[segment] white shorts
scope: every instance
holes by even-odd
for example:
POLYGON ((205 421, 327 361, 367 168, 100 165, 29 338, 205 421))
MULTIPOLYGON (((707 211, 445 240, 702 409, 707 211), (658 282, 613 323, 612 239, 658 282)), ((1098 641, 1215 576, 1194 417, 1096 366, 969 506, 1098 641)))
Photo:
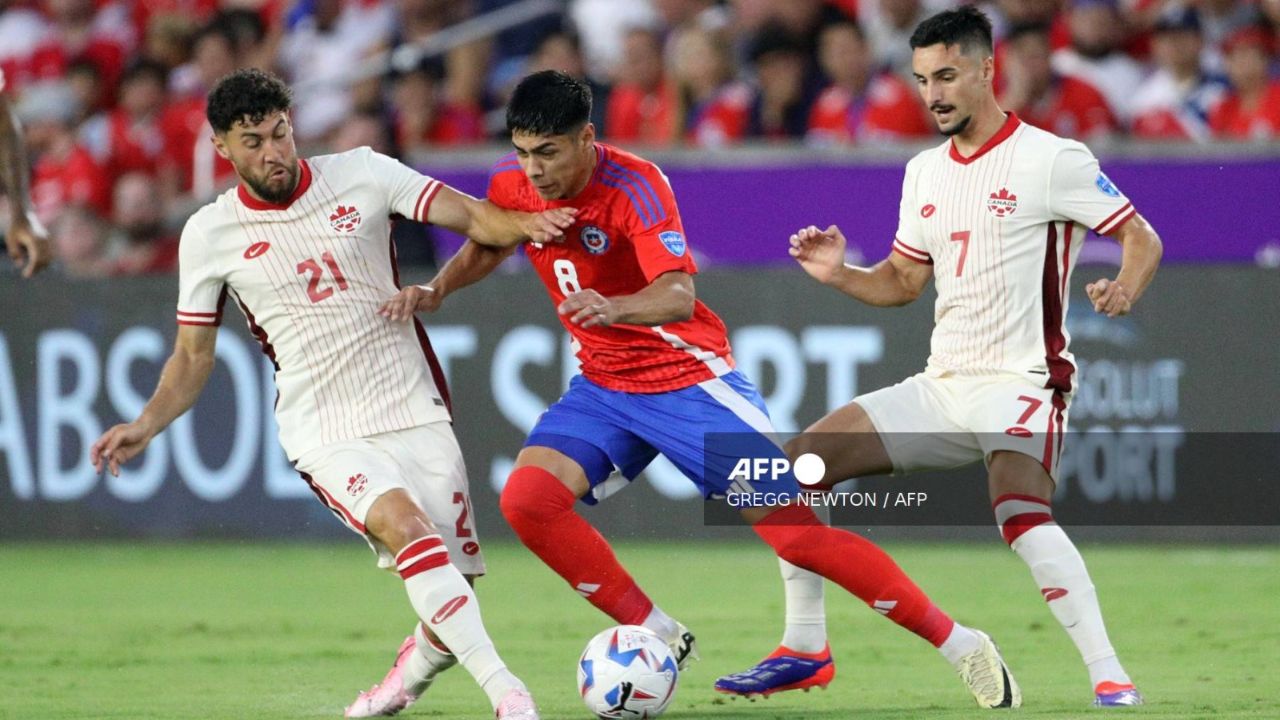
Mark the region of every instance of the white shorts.
POLYGON ((1067 426, 1068 398, 1055 389, 1043 388, 1016 374, 935 377, 920 373, 897 384, 853 399, 866 411, 884 445, 897 473, 955 467, 990 458, 993 452, 1005 449, 1036 458, 1056 482, 1062 441, 1067 426))
POLYGON ((423 510, 442 536, 452 563, 462 574, 483 575, 485 566, 471 512, 467 475, 462 455, 450 423, 441 421, 425 425, 332 444, 303 454, 294 465, 323 503, 350 528, 364 537, 378 557, 378 566, 387 569, 395 568, 394 554, 365 531, 365 519, 375 500, 384 493, 394 489, 405 489, 423 510))

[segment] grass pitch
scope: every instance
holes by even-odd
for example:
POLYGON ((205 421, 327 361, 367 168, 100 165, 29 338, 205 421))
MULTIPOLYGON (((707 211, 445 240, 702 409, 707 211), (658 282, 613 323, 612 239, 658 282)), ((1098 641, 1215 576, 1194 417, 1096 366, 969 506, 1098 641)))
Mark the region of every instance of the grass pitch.
MULTIPOLYGON (((413 620, 399 578, 374 570, 371 556, 354 538, 350 543, 312 546, 247 544, 135 545, 9 545, 0 547, 0 718, 246 719, 338 718, 344 705, 383 674, 413 620)), ((947 611, 995 635, 1024 690, 1025 704, 1018 717, 1095 718, 1101 714, 1164 718, 1280 718, 1280 548, 1121 546, 1087 545, 1083 549, 1100 593, 1114 644, 1151 704, 1140 709, 1112 711, 1089 710, 1089 683, 1076 651, 1045 607, 1021 561, 995 540, 989 544, 891 544, 887 548, 947 611)), ((781 590, 775 563, 763 545, 747 544, 622 544, 618 553, 659 604, 697 632, 704 659, 687 671, 667 716, 674 720, 808 718, 828 719, 991 718, 975 708, 960 682, 933 649, 829 585, 828 610, 838 675, 828 692, 782 694, 756 703, 723 699, 709 689, 717 674, 743 668, 774 647, 781 629, 781 590)), ((511 668, 527 681, 548 718, 588 718, 575 693, 575 661, 586 640, 610 623, 518 545, 491 543, 485 548, 491 574, 478 585, 487 625, 511 668)), ((490 718, 484 697, 461 668, 448 672, 404 718, 490 718)))

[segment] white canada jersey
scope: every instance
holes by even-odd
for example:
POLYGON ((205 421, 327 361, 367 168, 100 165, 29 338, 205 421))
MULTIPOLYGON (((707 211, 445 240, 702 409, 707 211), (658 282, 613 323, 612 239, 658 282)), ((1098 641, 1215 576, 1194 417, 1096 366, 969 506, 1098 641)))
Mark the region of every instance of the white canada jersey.
POLYGON ((914 261, 932 265, 938 295, 927 371, 932 375, 1013 372, 1070 394, 1075 366, 1068 348, 1069 338, 1064 325, 1070 274, 1089 228, 1102 235, 1112 232, 1136 213, 1132 205, 1100 169, 1097 160, 1084 145, 1022 123, 1011 113, 999 132, 968 159, 960 155, 951 141, 917 155, 907 164, 894 251, 914 261))
POLYGON ((376 314, 378 308, 398 291, 398 274, 390 231, 391 214, 423 221, 442 184, 366 147, 339 154, 301 160, 299 185, 289 200, 281 204, 263 203, 237 185, 194 214, 185 225, 180 244, 180 286, 177 321, 189 325, 219 325, 228 291, 241 307, 250 329, 276 367, 277 405, 280 440, 290 460, 320 446, 450 419, 447 388, 421 323, 394 323, 376 314))

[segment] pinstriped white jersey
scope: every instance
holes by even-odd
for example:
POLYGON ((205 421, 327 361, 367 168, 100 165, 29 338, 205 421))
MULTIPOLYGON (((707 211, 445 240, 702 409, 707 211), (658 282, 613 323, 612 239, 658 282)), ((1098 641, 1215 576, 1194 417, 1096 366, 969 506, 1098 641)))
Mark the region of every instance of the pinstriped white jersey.
POLYGON ((1097 160, 1084 145, 1024 124, 1011 114, 1003 127, 989 142, 967 159, 959 154, 950 140, 913 158, 906 167, 898 229, 892 250, 916 262, 932 264, 938 296, 927 371, 932 375, 1008 372, 1023 374, 1038 383, 1070 393, 1075 369, 1064 324, 1070 274, 1089 228, 1101 234, 1110 233, 1135 214, 1133 206, 1100 169, 1097 160))
POLYGON ((393 323, 375 313, 399 288, 389 222, 392 214, 423 220, 441 184, 365 147, 349 152, 300 160, 300 180, 292 198, 281 204, 263 203, 238 187, 223 194, 188 219, 180 243, 180 288, 177 317, 180 324, 218 325, 227 294, 239 304, 252 331, 276 366, 277 414, 281 443, 291 460, 322 445, 450 419, 447 390, 421 324, 393 323))

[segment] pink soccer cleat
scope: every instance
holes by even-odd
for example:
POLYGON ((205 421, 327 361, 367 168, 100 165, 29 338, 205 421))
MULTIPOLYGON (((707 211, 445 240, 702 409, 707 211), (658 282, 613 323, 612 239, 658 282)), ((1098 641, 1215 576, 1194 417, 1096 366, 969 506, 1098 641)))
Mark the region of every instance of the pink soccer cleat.
POLYGON ((509 691, 502 699, 495 712, 496 720, 539 720, 538 710, 531 696, 526 690, 517 688, 509 691))
MULTIPOLYGON (((400 646, 394 664, 382 681, 370 689, 359 694, 356 700, 345 709, 344 718, 363 718, 395 715, 414 703, 419 698, 405 689, 403 678, 403 667, 416 645, 415 637, 411 634, 400 646)), ((536 714, 528 717, 536 718, 536 714)))

